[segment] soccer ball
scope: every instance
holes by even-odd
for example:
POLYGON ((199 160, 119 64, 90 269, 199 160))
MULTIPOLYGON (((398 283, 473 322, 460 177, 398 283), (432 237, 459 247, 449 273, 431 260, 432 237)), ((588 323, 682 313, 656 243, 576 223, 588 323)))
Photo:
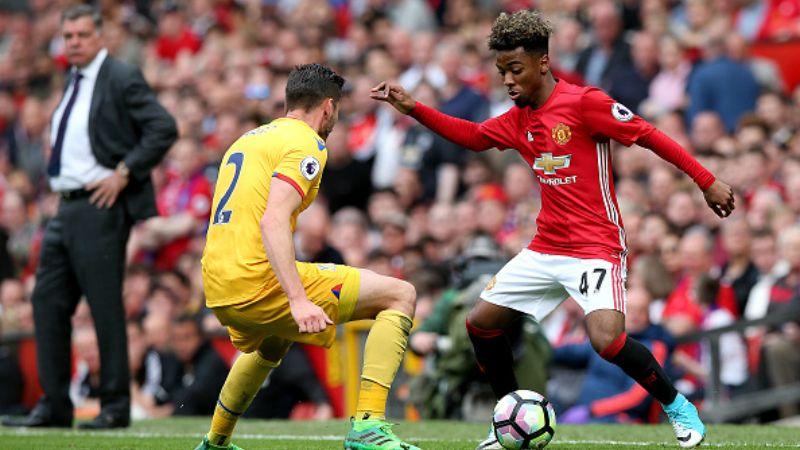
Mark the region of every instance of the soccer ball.
POLYGON ((500 445, 509 450, 542 449, 550 442, 555 433, 556 419, 553 407, 541 394, 528 390, 517 390, 506 395, 500 399, 495 407, 492 422, 495 435, 500 445))

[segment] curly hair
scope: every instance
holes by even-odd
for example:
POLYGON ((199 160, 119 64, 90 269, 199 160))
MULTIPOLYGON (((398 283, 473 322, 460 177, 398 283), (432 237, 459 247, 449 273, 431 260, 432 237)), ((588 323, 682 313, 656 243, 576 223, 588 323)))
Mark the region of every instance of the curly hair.
POLYGON ((552 32, 552 25, 537 11, 521 10, 511 14, 501 13, 492 26, 488 41, 489 49, 496 51, 511 51, 521 47, 526 51, 547 53, 549 37, 552 32))

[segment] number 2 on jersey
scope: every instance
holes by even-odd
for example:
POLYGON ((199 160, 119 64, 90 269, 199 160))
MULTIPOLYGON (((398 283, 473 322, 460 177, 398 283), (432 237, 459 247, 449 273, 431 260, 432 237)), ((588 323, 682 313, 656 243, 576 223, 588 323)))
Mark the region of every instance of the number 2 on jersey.
POLYGON ((236 185, 241 172, 243 161, 243 153, 239 152, 230 154, 226 166, 233 164, 235 167, 235 171, 230 184, 221 199, 214 213, 214 217, 213 224, 226 224, 230 222, 233 211, 224 209, 229 200, 236 185))

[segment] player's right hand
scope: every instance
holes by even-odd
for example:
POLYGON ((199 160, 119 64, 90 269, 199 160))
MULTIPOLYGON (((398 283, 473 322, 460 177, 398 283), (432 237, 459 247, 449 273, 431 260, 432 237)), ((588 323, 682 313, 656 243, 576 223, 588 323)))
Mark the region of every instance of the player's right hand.
POLYGON ((323 309, 306 299, 293 302, 290 302, 290 310, 293 317, 298 326, 301 333, 316 333, 325 330, 326 326, 334 324, 323 309))
POLYGON ((390 104, 400 112, 404 114, 409 114, 414 108, 417 102, 406 91, 403 87, 398 84, 384 81, 371 89, 370 98, 380 101, 386 102, 390 104))
POLYGON ((730 186, 720 180, 716 180, 711 186, 704 191, 704 197, 708 205, 719 217, 724 218, 729 216, 735 209, 733 192, 730 186))

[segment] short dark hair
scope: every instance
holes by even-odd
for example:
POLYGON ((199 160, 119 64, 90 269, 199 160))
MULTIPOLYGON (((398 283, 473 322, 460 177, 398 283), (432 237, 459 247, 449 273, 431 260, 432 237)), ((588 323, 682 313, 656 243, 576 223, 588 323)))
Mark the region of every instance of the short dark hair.
POLYGON ((490 35, 488 39, 488 45, 491 50, 498 51, 512 51, 521 47, 526 51, 546 54, 548 50, 549 37, 552 32, 552 26, 541 14, 535 11, 521 10, 511 14, 501 13, 492 26, 490 35))
POLYGON ((71 21, 76 20, 82 17, 91 17, 96 30, 99 31, 102 29, 102 17, 98 10, 87 4, 81 4, 79 5, 73 6, 63 11, 61 18, 61 22, 62 26, 65 21, 71 21))
POLYGON ((317 106, 327 98, 332 98, 337 104, 342 97, 342 89, 345 79, 327 67, 317 63, 298 65, 289 74, 286 87, 286 107, 288 111, 296 109, 307 111, 317 106))
POLYGON ((201 317, 198 315, 194 315, 187 313, 183 313, 173 319, 173 324, 176 325, 191 324, 199 336, 204 337, 205 335, 202 326, 201 321, 201 317))

